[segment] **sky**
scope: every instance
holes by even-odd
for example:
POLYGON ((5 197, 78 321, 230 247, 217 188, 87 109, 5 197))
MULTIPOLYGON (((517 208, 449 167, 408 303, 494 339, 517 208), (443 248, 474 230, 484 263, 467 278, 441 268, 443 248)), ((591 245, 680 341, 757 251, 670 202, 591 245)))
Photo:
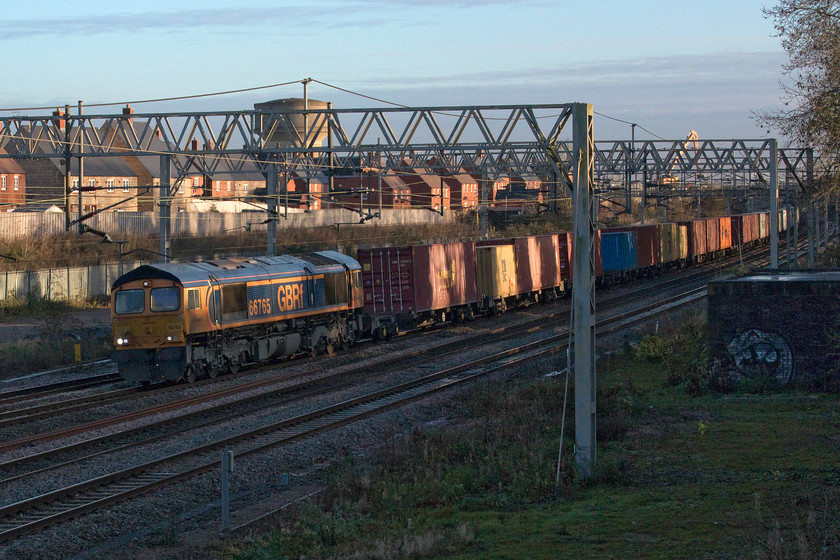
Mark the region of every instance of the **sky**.
MULTIPOLYGON (((695 129, 701 139, 762 138, 778 134, 757 126, 752 113, 780 106, 782 70, 786 57, 772 24, 761 12, 775 0, 669 0, 601 0, 597 2, 554 0, 317 0, 277 1, 183 0, 128 2, 118 0, 4 2, 0 41, 5 79, 0 84, 0 116, 44 114, 37 107, 124 102, 205 94, 277 84, 289 85, 223 96, 134 105, 137 112, 243 110, 265 100, 303 96, 302 79, 314 78, 307 91, 310 98, 333 102, 336 108, 384 107, 376 99, 409 106, 450 106, 586 102, 594 104, 596 140, 630 139, 631 123, 637 123, 636 139, 682 139, 695 129)), ((119 112, 116 108, 96 110, 99 114, 119 112)))

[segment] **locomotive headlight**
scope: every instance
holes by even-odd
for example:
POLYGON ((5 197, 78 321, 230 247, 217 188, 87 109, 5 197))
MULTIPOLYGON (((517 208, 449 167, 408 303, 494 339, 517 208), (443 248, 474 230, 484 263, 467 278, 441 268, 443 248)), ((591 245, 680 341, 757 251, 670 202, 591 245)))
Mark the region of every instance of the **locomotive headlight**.
POLYGON ((176 335, 168 335, 167 337, 167 341, 171 342, 175 342, 178 340, 178 336, 176 335))
POLYGON ((126 345, 129 343, 129 339, 126 337, 121 337, 117 339, 117 345, 126 345))

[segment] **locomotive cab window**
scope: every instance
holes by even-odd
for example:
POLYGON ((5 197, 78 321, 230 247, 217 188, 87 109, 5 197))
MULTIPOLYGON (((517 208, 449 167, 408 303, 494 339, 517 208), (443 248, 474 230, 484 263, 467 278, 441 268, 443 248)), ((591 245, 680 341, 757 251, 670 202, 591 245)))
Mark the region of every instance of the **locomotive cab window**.
POLYGON ((180 290, 176 287, 165 287, 161 288, 154 288, 151 290, 150 307, 152 312, 166 312, 177 311, 180 307, 180 290))
POLYGON ((198 289, 188 289, 187 292, 187 306, 188 310, 201 309, 200 293, 198 289))
POLYGON ((143 289, 137 289, 133 290, 122 290, 115 293, 115 314, 127 314, 142 313, 145 308, 145 294, 143 289))

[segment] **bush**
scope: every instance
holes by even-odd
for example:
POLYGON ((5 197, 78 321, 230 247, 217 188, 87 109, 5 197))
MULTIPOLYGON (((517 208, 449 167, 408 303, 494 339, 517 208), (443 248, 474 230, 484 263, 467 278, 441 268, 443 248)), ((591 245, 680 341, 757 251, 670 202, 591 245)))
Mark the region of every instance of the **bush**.
POLYGON ((664 338, 657 334, 643 336, 636 349, 636 354, 637 358, 653 362, 658 362, 664 359, 666 351, 666 344, 664 338))
POLYGON ((705 326, 699 327, 688 325, 669 338, 665 346, 663 361, 668 370, 668 377, 666 383, 674 386, 683 385, 688 394, 697 395, 704 393, 709 389, 708 348, 705 326))

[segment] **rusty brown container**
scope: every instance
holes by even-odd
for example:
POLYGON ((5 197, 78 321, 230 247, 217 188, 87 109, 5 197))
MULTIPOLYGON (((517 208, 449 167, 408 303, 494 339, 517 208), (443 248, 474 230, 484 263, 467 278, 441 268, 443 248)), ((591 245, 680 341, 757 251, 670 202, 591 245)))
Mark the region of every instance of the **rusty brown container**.
POLYGON ((715 253, 721 249, 720 242, 720 218, 705 218, 706 226, 706 246, 708 254, 715 253))
POLYGON ((706 224, 705 220, 699 219, 679 223, 686 226, 687 237, 688 241, 687 245, 689 259, 693 261, 701 260, 707 252, 706 228, 706 224))
POLYGON ((543 290, 555 288, 562 285, 559 261, 559 253, 558 234, 547 234, 516 238, 514 242, 517 271, 517 281, 520 293, 538 292, 543 290))
MULTIPOLYGON (((558 233, 559 259, 561 278, 567 285, 572 282, 573 268, 573 234, 569 232, 558 233)), ((601 231, 597 230, 595 233, 594 247, 595 251, 595 276, 603 276, 603 267, 600 246, 601 248, 601 231)))
POLYGON ((391 247, 359 250, 358 259, 362 267, 362 277, 365 293, 364 312, 372 316, 398 316, 402 314, 419 314, 477 302, 476 265, 475 245, 472 241, 407 247, 391 247))
POLYGON ((736 215, 731 217, 732 229, 732 245, 735 246, 749 244, 758 240, 759 215, 754 212, 749 214, 736 215))
POLYGON ((725 250, 732 247, 732 235, 731 218, 727 216, 719 218, 720 238, 720 249, 725 250))

